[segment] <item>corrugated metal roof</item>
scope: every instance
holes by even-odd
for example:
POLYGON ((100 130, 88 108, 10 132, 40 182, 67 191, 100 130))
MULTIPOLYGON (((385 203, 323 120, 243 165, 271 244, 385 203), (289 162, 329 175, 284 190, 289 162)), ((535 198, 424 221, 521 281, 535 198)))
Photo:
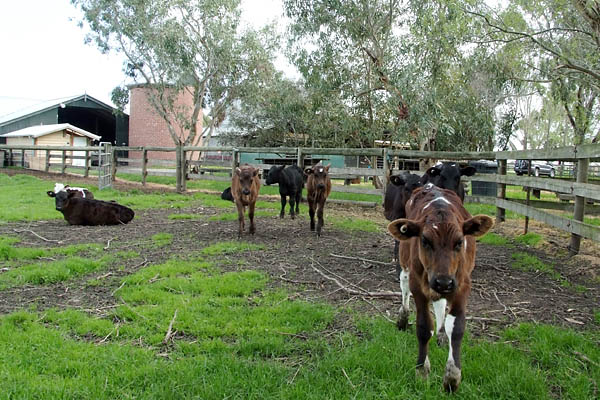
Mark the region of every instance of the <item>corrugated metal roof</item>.
POLYGON ((67 123, 62 124, 40 125, 30 127, 0 135, 0 137, 31 137, 35 138, 53 133, 58 131, 67 130, 79 135, 88 137, 94 140, 100 140, 101 136, 96 135, 77 127, 67 123))
POLYGON ((79 95, 59 98, 46 101, 30 106, 21 109, 11 113, 0 116, 0 125, 1 125, 21 119, 28 116, 37 114, 54 108, 59 107, 84 98, 95 102, 106 107, 108 109, 113 110, 113 107, 96 99, 88 94, 79 95))

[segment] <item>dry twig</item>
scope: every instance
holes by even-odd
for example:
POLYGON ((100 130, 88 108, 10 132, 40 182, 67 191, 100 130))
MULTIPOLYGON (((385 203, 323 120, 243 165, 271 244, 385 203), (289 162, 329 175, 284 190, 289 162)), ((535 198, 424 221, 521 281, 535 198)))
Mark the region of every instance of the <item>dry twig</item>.
POLYGON ((379 298, 401 298, 401 293, 399 292, 386 291, 374 292, 369 292, 364 289, 357 287, 358 290, 352 289, 344 285, 337 279, 333 277, 330 277, 314 266, 314 264, 311 264, 311 267, 324 278, 333 282, 339 286, 342 290, 351 295, 360 296, 379 298))
POLYGON ((393 265, 392 263, 386 262, 382 262, 363 258, 357 257, 346 256, 330 253, 330 256, 334 257, 339 258, 362 261, 368 263, 383 265, 388 266, 393 265))
POLYGON ((28 232, 32 234, 42 240, 47 242, 51 242, 59 244, 62 244, 62 241, 47 239, 43 237, 31 230, 27 229, 20 230, 16 229, 12 229, 17 233, 28 232))
POLYGON ((174 313, 174 315, 168 327, 168 328, 167 332, 163 341, 164 345, 165 343, 166 345, 171 338, 173 334, 172 330, 174 322, 176 318, 178 311, 178 309, 176 309, 174 313))

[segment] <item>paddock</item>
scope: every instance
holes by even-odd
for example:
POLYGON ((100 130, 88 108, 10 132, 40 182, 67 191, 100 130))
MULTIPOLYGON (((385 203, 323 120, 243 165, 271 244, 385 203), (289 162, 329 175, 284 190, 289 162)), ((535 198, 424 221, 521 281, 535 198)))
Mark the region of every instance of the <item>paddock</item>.
MULTIPOLYGON (((92 188, 99 199, 112 196, 136 209, 136 218, 127 225, 106 227, 67 226, 60 216, 0 224, 0 238, 17 238, 16 248, 56 251, 40 260, 40 272, 33 281, 7 280, 8 275, 32 267, 11 259, 3 262, 0 277, 0 327, 16 326, 4 340, 27 334, 27 345, 38 348, 32 369, 49 363, 59 369, 52 381, 81 383, 69 370, 67 362, 52 356, 66 351, 63 346, 80 346, 95 353, 93 365, 78 357, 84 369, 97 371, 102 378, 75 387, 69 394, 89 390, 141 396, 157 385, 166 393, 221 397, 225 393, 260 393, 267 398, 281 398, 286 391, 314 387, 320 395, 372 397, 378 393, 434 396, 439 393, 438 376, 430 377, 431 385, 414 379, 414 325, 405 333, 394 328, 401 300, 391 259, 391 241, 381 209, 330 204, 321 239, 309 230, 306 203, 302 203, 298 219, 280 219, 278 198, 259 197, 256 234, 237 241, 237 215, 231 202, 218 200, 220 193, 195 192, 177 194, 173 186, 115 181, 115 190, 95 191, 96 178, 68 175, 60 176, 65 183, 92 188), (156 385, 140 387, 135 378, 123 386, 118 379, 105 379, 107 369, 114 370, 115 362, 123 368, 143 368, 127 358, 132 350, 147 353, 156 367, 144 371, 158 377, 156 385), (64 278, 49 273, 55 264, 72 257, 59 252, 67 246, 95 246, 76 256, 107 260, 88 271, 64 278), (226 387, 215 384, 222 376, 210 366, 223 364, 219 354, 232 354, 235 367, 226 371, 226 387), (29 330, 44 329, 44 337, 62 336, 48 355, 43 339, 29 330), (254 330, 253 314, 268 314, 266 326, 254 330), (211 378, 211 386, 188 385, 200 376, 211 378), (126 359, 102 361, 113 348, 126 359), (180 374, 197 368, 208 363, 208 369, 184 378, 180 374), (368 347, 377 346, 377 358, 363 355, 368 347), (197 301, 206 302, 197 310, 197 301)), ((495 230, 496 237, 506 237, 506 243, 479 242, 467 323, 469 368, 460 390, 461 398, 506 397, 527 397, 535 380, 537 396, 571 388, 570 384, 550 377, 547 382, 537 374, 557 371, 555 362, 548 371, 525 344, 527 336, 511 336, 505 330, 550 329, 558 335, 585 338, 552 347, 572 374, 598 376, 598 354, 588 346, 598 328, 597 300, 600 290, 593 261, 600 250, 595 243, 584 239, 580 255, 569 259, 564 243, 569 233, 551 230, 538 245, 520 241, 509 229, 522 230, 522 220, 509 219, 495 230), (552 270, 525 270, 517 267, 513 254, 534 259, 552 270), (506 369, 506 360, 514 366, 518 359, 521 366, 516 370, 506 369), (506 354, 505 362, 488 356, 506 354)), ((3 188, 19 193, 23 185, 53 186, 57 175, 38 171, 9 169, 0 171, 3 188)), ((432 363, 443 363, 448 353, 432 344, 432 363)), ((593 397, 595 386, 584 379, 578 390, 593 397)), ((30 203, 37 205, 43 200, 29 190, 30 203)), ((530 230, 538 232, 546 228, 531 220, 530 230)), ((29 371, 29 362, 20 366, 29 371)))

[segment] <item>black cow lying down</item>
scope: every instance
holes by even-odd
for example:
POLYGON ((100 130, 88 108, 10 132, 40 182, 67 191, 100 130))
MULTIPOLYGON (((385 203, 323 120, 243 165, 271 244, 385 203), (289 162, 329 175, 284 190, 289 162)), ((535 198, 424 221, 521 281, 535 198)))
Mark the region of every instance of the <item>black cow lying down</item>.
POLYGON ((120 205, 115 202, 108 202, 79 197, 74 192, 70 193, 63 191, 56 193, 52 191, 47 191, 48 197, 54 197, 56 210, 62 212, 65 219, 70 225, 110 225, 125 224, 131 221, 134 217, 134 211, 128 207, 120 205))
POLYGON ((222 192, 221 197, 222 200, 227 200, 233 202, 235 201, 231 192, 231 187, 228 187, 222 192))

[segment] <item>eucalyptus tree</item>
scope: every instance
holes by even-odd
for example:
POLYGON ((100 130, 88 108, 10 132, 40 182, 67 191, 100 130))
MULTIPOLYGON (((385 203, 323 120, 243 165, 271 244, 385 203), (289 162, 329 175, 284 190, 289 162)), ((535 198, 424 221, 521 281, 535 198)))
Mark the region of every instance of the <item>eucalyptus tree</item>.
MULTIPOLYGON (((84 21, 91 29, 87 39, 104 52, 115 51, 123 54, 126 58, 125 71, 132 83, 145 84, 150 90, 149 100, 155 111, 165 120, 170 136, 176 146, 195 144, 201 133, 197 131, 197 124, 201 120, 204 108, 210 109, 207 130, 223 119, 232 102, 243 93, 253 80, 260 80, 265 70, 271 69, 276 40, 268 27, 260 31, 242 30, 240 26, 240 0, 152 0, 148 1, 128 0, 70 0, 83 11, 84 21), (193 99, 191 106, 185 106, 175 100, 184 93, 193 99)), ((177 170, 177 188, 182 191, 185 183, 182 172, 177 170)), ((123 92, 115 91, 116 97, 123 92)))
POLYGON ((337 99, 357 122, 361 144, 372 145, 374 139, 380 139, 384 131, 392 133, 392 139, 422 149, 489 149, 493 147, 494 109, 501 100, 505 79, 489 66, 492 56, 479 49, 468 48, 466 41, 477 26, 471 24, 471 17, 461 11, 461 2, 382 0, 339 1, 317 0, 284 0, 286 15, 291 18, 289 49, 310 90, 321 94, 324 99, 337 99))
MULTIPOLYGON (((493 9, 481 2, 475 7, 466 7, 465 11, 479 20, 486 34, 480 39, 486 43, 501 43, 504 48, 520 49, 523 63, 528 67, 527 74, 515 74, 514 79, 529 82, 535 81, 546 84, 554 101, 559 103, 563 109, 563 115, 570 126, 569 137, 557 142, 583 143, 591 138, 594 128, 597 129, 600 118, 598 99, 600 92, 600 2, 596 0, 539 0, 535 1, 511 0, 504 6, 493 9)), ((538 112, 534 117, 538 118, 544 114, 538 112)))

